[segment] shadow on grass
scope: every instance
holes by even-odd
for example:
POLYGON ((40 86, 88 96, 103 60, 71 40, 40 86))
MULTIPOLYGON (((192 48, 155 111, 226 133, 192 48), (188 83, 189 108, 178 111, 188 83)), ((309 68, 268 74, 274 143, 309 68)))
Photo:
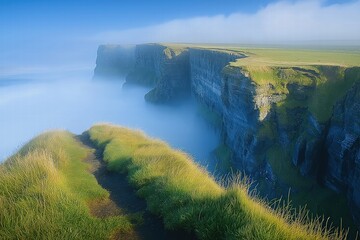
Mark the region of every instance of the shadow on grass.
MULTIPOLYGON (((125 236, 130 238, 141 239, 196 239, 194 235, 180 230, 170 230, 166 229, 161 218, 148 211, 146 201, 138 196, 135 188, 130 185, 127 177, 127 173, 123 172, 114 171, 115 169, 108 167, 103 159, 103 153, 106 143, 99 148, 91 141, 87 132, 85 132, 81 135, 77 137, 83 144, 92 149, 94 149, 94 153, 89 156, 91 161, 97 166, 93 173, 100 185, 110 192, 110 200, 112 200, 120 210, 120 213, 132 215, 136 218, 140 213, 142 216, 142 220, 137 221, 141 223, 136 224, 134 236, 125 236)), ((124 158, 121 163, 126 166, 126 162, 130 163, 131 159, 124 161, 124 158)), ((120 231, 119 235, 123 235, 120 231)), ((114 239, 118 239, 116 235, 114 239)), ((105 207, 103 210, 107 211, 105 207)))

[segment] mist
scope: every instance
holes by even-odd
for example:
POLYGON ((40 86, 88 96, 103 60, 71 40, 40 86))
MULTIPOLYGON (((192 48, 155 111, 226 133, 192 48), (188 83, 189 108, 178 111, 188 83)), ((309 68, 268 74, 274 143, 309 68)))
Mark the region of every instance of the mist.
POLYGON ((268 4, 254 13, 234 12, 230 14, 221 14, 210 16, 198 16, 190 18, 180 19, 175 19, 159 24, 144 27, 121 30, 104 31, 94 35, 93 39, 110 42, 115 41, 124 43, 145 42, 173 42, 208 43, 277 44, 304 44, 311 43, 335 45, 359 45, 360 41, 360 1, 353 1, 334 4, 327 4, 328 1, 318 0, 309 0, 305 1, 278 1, 268 4))
MULTIPOLYGON (((185 150, 199 159, 205 159, 218 143, 218 137, 196 113, 196 105, 188 102, 176 107, 151 105, 146 103, 143 98, 148 89, 137 88, 129 89, 122 89, 122 81, 113 82, 105 81, 90 81, 95 66, 96 50, 99 44, 110 43, 182 42, 203 43, 248 43, 252 44, 293 43, 325 42, 346 45, 360 44, 360 16, 358 12, 360 0, 332 3, 335 1, 309 0, 307 1, 265 1, 260 5, 253 6, 252 11, 245 11, 237 1, 228 1, 227 5, 221 4, 208 13, 203 10, 203 3, 198 2, 194 11, 192 2, 177 3, 190 14, 178 14, 177 8, 169 2, 163 3, 167 8, 169 14, 154 14, 148 11, 153 4, 145 1, 141 5, 118 3, 114 5, 103 3, 86 7, 82 4, 64 5, 60 2, 51 4, 40 2, 29 3, 20 1, 2 3, 0 10, 0 117, 0 158, 4 159, 24 143, 39 133, 49 129, 66 129, 78 134, 97 122, 111 122, 143 130, 150 135, 168 141, 172 146, 185 150), (127 14, 121 10, 128 8, 143 15, 127 14)), ((156 8, 152 11, 164 11, 156 8)))
POLYGON ((0 10, 0 76, 25 73, 61 71, 71 71, 75 69, 89 70, 93 69, 96 57, 96 49, 99 44, 127 44, 157 42, 200 43, 265 44, 286 44, 301 45, 305 44, 326 45, 360 45, 360 1, 311 0, 303 1, 260 1, 256 4, 246 2, 229 0, 222 4, 209 2, 209 7, 214 10, 206 12, 201 1, 177 3, 157 2, 167 10, 162 11, 149 2, 143 1, 137 5, 109 0, 99 3, 92 2, 93 6, 86 3, 71 4, 51 3, 39 1, 29 3, 20 1, 2 2, 0 10), (246 6, 253 6, 252 10, 246 10, 246 6), (129 15, 130 10, 135 13, 129 15))
POLYGON ((0 133, 0 159, 3 160, 14 152, 22 145, 35 136, 47 130, 60 129, 68 130, 76 134, 80 134, 96 123, 108 122, 140 130, 153 137, 162 139, 167 142, 173 147, 187 152, 203 165, 208 166, 210 170, 214 168, 211 164, 211 153, 219 143, 219 138, 217 134, 198 113, 196 105, 191 100, 180 103, 175 106, 153 105, 146 102, 143 97, 149 90, 148 88, 136 87, 123 87, 123 80, 92 80, 92 72, 73 72, 66 74, 30 74, 25 76, 9 77, 0 79, 1 84, 0 89, 0 133))

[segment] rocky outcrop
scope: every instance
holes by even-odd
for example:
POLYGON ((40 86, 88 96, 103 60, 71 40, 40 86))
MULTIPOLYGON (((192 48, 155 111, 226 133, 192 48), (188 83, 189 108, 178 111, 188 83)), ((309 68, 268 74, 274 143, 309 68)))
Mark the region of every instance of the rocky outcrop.
MULTIPOLYGON (((360 222, 360 100, 360 83, 358 82, 349 90, 344 99, 335 105, 328 132, 326 139, 327 161, 325 175, 325 184, 333 189, 337 191, 346 192, 354 210, 353 212, 357 222, 360 222)), ((355 78, 360 82, 360 69, 349 69, 347 73, 350 77, 355 78)))
POLYGON ((135 55, 135 46, 105 45, 99 45, 97 52, 96 67, 94 71, 94 77, 125 77, 128 73, 134 67, 135 55))

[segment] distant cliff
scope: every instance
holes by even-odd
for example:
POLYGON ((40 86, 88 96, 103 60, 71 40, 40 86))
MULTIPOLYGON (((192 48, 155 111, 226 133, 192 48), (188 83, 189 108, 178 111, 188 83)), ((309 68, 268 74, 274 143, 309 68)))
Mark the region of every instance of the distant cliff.
POLYGON ((97 52, 96 67, 94 71, 94 77, 117 77, 126 76, 129 71, 134 68, 135 58, 135 46, 127 45, 129 46, 111 45, 100 45, 97 52))
POLYGON ((127 77, 127 83, 145 83, 149 85, 153 84, 156 87, 145 96, 148 101, 157 102, 162 102, 176 99, 190 93, 190 75, 189 52, 187 48, 168 48, 168 47, 156 44, 148 44, 146 45, 139 45, 136 49, 136 53, 135 68, 131 71, 129 73, 127 77))
POLYGON ((260 189, 269 197, 286 195, 290 186, 293 190, 293 196, 297 197, 297 192, 302 192, 297 198, 310 198, 314 195, 327 195, 321 201, 336 200, 318 185, 324 184, 335 191, 347 194, 355 218, 359 221, 360 199, 359 185, 360 181, 359 154, 360 132, 360 94, 360 68, 354 67, 316 65, 301 66, 281 65, 257 66, 237 64, 236 60, 246 57, 244 52, 208 48, 169 46, 154 44, 146 44, 136 46, 134 68, 127 74, 127 83, 144 83, 155 86, 145 97, 148 101, 159 102, 170 101, 191 93, 212 111, 217 113, 220 119, 218 128, 221 129, 226 145, 232 150, 232 163, 236 168, 244 171, 258 181, 260 189))

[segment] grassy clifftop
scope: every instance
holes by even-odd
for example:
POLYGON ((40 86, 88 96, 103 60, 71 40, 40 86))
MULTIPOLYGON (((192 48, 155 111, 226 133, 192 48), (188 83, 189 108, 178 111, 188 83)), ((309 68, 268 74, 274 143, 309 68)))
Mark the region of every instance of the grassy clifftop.
POLYGON ((101 219, 91 215, 89 208, 89 204, 94 201, 106 201, 109 197, 109 193, 98 184, 94 176, 88 171, 89 165, 81 161, 88 155, 88 150, 81 145, 75 140, 73 135, 67 132, 51 132, 39 136, 26 145, 16 154, 0 166, 0 239, 109 239, 117 230, 129 231, 131 227, 130 221, 124 216, 119 216, 101 219))
MULTIPOLYGON (((224 69, 224 73, 231 73, 235 71, 240 71, 251 79, 257 87, 261 87, 266 90, 267 95, 283 95, 282 100, 277 104, 281 108, 307 107, 314 116, 321 122, 328 120, 331 115, 332 108, 336 101, 342 98, 346 92, 355 82, 359 80, 360 53, 360 49, 325 49, 321 50, 307 49, 269 48, 249 47, 212 45, 190 45, 189 48, 200 48, 223 52, 236 53, 242 57, 231 63, 224 69), (296 84, 300 89, 297 93, 291 92, 296 84), (300 95, 304 95, 299 98, 296 98, 300 95)), ((265 116, 266 112, 270 110, 269 106, 260 106, 260 115, 265 116)))
POLYGON ((162 43, 163 46, 180 51, 187 48, 197 48, 230 53, 236 53, 247 57, 245 58, 240 58, 233 64, 237 66, 294 66, 315 65, 338 66, 348 67, 360 65, 360 50, 358 47, 354 48, 333 48, 329 47, 320 49, 316 48, 298 47, 286 47, 252 46, 230 45, 232 44, 224 45, 212 45, 190 44, 176 44, 162 43))
MULTIPOLYGON (((279 115, 286 122, 286 117, 283 111, 287 108, 290 109, 298 107, 305 107, 314 115, 319 122, 324 122, 328 120, 331 115, 332 108, 336 101, 342 98, 350 87, 359 79, 360 53, 360 49, 322 49, 322 50, 294 48, 295 49, 286 48, 254 47, 224 45, 169 44, 163 43, 154 46, 162 46, 168 58, 174 55, 180 54, 188 49, 201 49, 226 53, 240 56, 237 60, 228 64, 223 71, 225 73, 241 72, 250 78, 262 94, 269 96, 279 96, 280 101, 276 103, 279 115)), ((266 105, 258 106, 260 113, 259 119, 263 120, 270 110, 270 106, 266 105)), ((153 46, 150 44, 143 46, 153 46)))
MULTIPOLYGON (((314 115, 319 122, 324 122, 330 118, 334 104, 343 97, 353 84, 360 79, 360 68, 353 67, 349 68, 338 66, 310 65, 298 66, 270 66, 251 65, 240 67, 242 72, 246 75, 250 77, 253 82, 257 85, 257 88, 266 89, 264 93, 268 96, 282 96, 281 100, 275 103, 280 117, 284 117, 284 113, 280 110, 287 108, 305 107, 314 115)), ((269 110, 260 108, 260 111, 269 110)))
POLYGON ((183 228, 194 231, 199 238, 204 239, 339 239, 344 238, 343 233, 325 231, 319 222, 308 220, 304 213, 294 217, 289 208, 279 208, 273 211, 267 204, 253 196, 249 195, 247 185, 242 181, 238 181, 227 188, 221 186, 201 168, 194 163, 189 156, 181 152, 173 150, 166 144, 157 140, 150 139, 141 133, 114 126, 104 125, 93 126, 89 131, 90 137, 99 147, 104 149, 104 159, 107 163, 110 170, 128 173, 129 180, 138 190, 139 195, 145 199, 151 211, 163 217, 166 226, 170 228, 183 228))
MULTIPOLYGON (((144 198, 150 211, 162 217, 166 227, 172 229, 185 229, 195 233, 199 239, 345 239, 345 233, 337 230, 329 231, 325 230, 319 221, 308 219, 304 211, 296 216, 288 206, 279 207, 275 211, 265 202, 249 194, 248 185, 242 180, 236 180, 228 187, 221 186, 204 170, 195 163, 184 153, 170 148, 166 143, 146 137, 144 134, 120 127, 108 125, 96 125, 88 131, 90 138, 103 152, 104 159, 110 171, 126 173, 129 181, 134 187, 140 197, 144 198)), ((54 132, 41 135, 33 140, 0 166, 0 239, 108 239, 114 237, 114 233, 131 231, 133 226, 125 215, 112 216, 99 218, 91 214, 90 206, 93 201, 106 201, 110 194, 98 184, 95 178, 89 171, 89 165, 83 161, 90 151, 79 143, 73 135, 67 132, 54 132)))
POLYGON ((322 50, 300 49, 272 48, 231 48, 234 50, 238 50, 242 52, 249 57, 237 60, 235 64, 239 66, 250 66, 248 65, 259 66, 269 65, 274 66, 288 66, 311 65, 343 66, 346 67, 359 66, 360 62, 360 50, 342 50, 326 49, 322 50))

